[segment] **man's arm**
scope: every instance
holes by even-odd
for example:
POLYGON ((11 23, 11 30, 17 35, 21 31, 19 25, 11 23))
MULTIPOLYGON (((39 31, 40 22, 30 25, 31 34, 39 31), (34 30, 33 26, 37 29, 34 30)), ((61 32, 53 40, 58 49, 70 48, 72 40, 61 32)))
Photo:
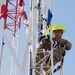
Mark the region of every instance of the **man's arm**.
POLYGON ((64 40, 63 43, 65 47, 65 50, 70 50, 72 46, 72 45, 68 40, 64 40))

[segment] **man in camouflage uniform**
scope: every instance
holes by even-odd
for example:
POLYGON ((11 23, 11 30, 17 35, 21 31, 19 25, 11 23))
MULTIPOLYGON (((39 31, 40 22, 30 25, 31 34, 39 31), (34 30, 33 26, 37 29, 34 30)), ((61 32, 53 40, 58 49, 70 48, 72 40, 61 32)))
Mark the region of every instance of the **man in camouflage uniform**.
MULTIPOLYGON (((65 33, 66 31, 61 24, 55 24, 52 29, 52 32, 54 36, 52 40, 53 40, 53 46, 54 48, 53 48, 54 50, 53 50, 53 62, 55 66, 59 61, 62 61, 60 59, 62 54, 62 59, 65 55, 66 54, 66 51, 65 50, 67 50, 67 51, 71 49, 71 46, 72 46, 71 43, 69 41, 62 38, 63 33, 65 33)), ((50 42, 50 45, 49 48, 48 48, 48 45, 46 49, 45 45, 47 43, 49 45, 49 42, 48 43, 47 42, 45 43, 45 42, 42 42, 42 44, 40 44, 40 46, 39 46, 39 50, 37 50, 36 56, 38 55, 40 58, 43 58, 44 57, 44 53, 37 53, 41 51, 41 49, 43 49, 44 48, 45 50, 47 50, 47 48, 50 49, 51 48, 51 42, 50 42)), ((51 66, 51 61, 49 60, 50 56, 47 58, 46 63, 45 65, 47 65, 49 63, 50 66, 51 66)), ((40 60, 38 57, 35 58, 35 62, 37 63, 40 60)), ((44 69, 46 72, 48 69, 46 68, 44 69)), ((41 75, 36 72, 36 75, 41 75)), ((49 41, 51 40, 48 37, 49 41)), ((46 40, 48 41, 46 37, 46 40)), ((39 72, 39 69, 38 69, 39 72)))
POLYGON ((56 40, 57 42, 57 44, 55 48, 54 49, 54 53, 53 51, 54 57, 53 55, 54 59, 54 65, 60 61, 60 52, 62 52, 63 57, 65 54, 65 50, 70 50, 72 45, 71 44, 69 41, 62 38, 63 33, 67 32, 66 31, 61 24, 55 24, 53 28, 52 27, 52 32, 54 35, 54 40, 53 38, 54 44, 56 40))

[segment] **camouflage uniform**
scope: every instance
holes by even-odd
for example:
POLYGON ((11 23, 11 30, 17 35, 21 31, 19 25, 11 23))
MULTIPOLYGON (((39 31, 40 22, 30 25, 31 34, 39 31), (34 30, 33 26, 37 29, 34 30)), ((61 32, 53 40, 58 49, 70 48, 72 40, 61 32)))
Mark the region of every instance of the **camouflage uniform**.
POLYGON ((62 56, 66 56, 64 55, 66 54, 65 50, 67 50, 67 51, 71 49, 71 45, 72 46, 70 42, 64 39, 63 38, 63 42, 62 45, 64 45, 59 48, 57 46, 53 51, 54 64, 54 65, 60 61, 60 57, 62 57, 60 55, 62 54, 62 56), (60 52, 61 52, 61 53, 60 53, 60 52))
MULTIPOLYGON (((63 43, 62 44, 63 46, 60 47, 60 48, 57 47, 56 48, 54 48, 54 50, 53 50, 53 61, 55 66, 60 61, 60 58, 61 56, 60 55, 62 54, 62 57, 64 57, 66 53, 65 50, 70 50, 71 49, 71 47, 72 46, 71 43, 68 41, 67 40, 63 39, 63 43), (61 54, 60 53, 61 52, 61 54)), ((42 58, 44 58, 44 52, 41 52, 41 50, 39 49, 37 50, 37 52, 36 52, 35 63, 39 62, 40 61, 40 58, 42 59, 42 58), (39 57, 37 57, 38 55, 39 57), (40 58, 39 57, 40 57, 40 58)), ((50 56, 48 58, 46 58, 46 62, 45 65, 48 65, 48 62, 49 62, 49 66, 51 66, 51 61, 49 60, 50 56)), ((37 66, 39 66, 40 63, 44 62, 45 60, 41 61, 37 66)), ((46 71, 48 70, 48 68, 45 69, 45 68, 44 69, 46 71)), ((55 41, 55 38, 53 38, 53 41, 55 41)), ((45 53, 47 55, 47 53, 45 53)))

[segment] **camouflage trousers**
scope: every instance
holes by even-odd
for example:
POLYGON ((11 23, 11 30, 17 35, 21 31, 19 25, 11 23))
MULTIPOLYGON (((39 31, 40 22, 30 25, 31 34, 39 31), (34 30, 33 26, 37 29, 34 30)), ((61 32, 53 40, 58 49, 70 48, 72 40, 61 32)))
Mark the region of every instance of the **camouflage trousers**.
MULTIPOLYGON (((42 68, 44 68, 45 72, 46 71, 50 68, 51 64, 51 55, 49 50, 47 51, 37 50, 35 57, 35 63, 36 65, 34 66, 39 67, 37 70, 39 71, 40 68, 40 64, 43 63, 43 66, 46 66, 42 68)), ((54 49, 53 52, 53 62, 55 66, 60 60, 61 54, 62 56, 62 58, 65 54, 65 51, 62 49, 54 49)), ((39 74, 35 73, 37 74, 35 75, 41 75, 39 74)))

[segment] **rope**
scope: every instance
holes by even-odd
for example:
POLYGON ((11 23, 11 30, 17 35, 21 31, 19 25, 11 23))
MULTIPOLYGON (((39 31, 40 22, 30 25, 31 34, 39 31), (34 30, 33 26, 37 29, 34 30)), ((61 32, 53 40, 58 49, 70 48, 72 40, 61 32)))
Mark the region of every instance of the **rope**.
POLYGON ((60 48, 60 75, 62 75, 62 53, 60 48))
POLYGON ((63 64, 64 60, 64 58, 62 58, 62 64, 60 64, 55 70, 54 68, 54 73, 60 69, 63 64))
POLYGON ((61 49, 62 45, 55 40, 54 39, 55 45, 54 43, 54 48, 57 47, 58 47, 58 48, 60 51, 60 64, 55 70, 54 68, 54 73, 60 69, 60 75, 64 75, 62 73, 62 67, 64 60, 65 53, 63 54, 61 49))

